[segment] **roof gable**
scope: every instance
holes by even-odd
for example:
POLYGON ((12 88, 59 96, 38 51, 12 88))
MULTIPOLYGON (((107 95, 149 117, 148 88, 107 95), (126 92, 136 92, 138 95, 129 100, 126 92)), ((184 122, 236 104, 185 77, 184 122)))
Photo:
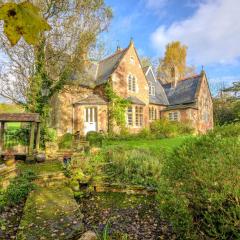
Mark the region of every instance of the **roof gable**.
POLYGON ((144 69, 149 86, 151 83, 155 88, 155 96, 150 95, 149 98, 150 103, 155 104, 164 105, 168 105, 169 103, 165 92, 159 81, 157 81, 154 73, 151 66, 150 66, 146 69, 145 67, 144 69))
POLYGON ((96 85, 100 85, 106 82, 107 82, 108 79, 115 70, 119 64, 121 60, 127 51, 128 49, 127 47, 126 49, 119 51, 103 60, 99 62, 98 67, 98 69, 96 77, 96 85))

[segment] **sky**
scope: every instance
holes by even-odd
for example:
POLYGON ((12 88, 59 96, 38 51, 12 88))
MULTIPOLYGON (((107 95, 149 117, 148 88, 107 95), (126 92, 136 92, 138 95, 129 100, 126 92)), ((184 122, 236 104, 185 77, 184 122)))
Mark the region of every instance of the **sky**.
MULTIPOLYGON (((240 22, 239 18, 240 0, 105 0, 106 4, 112 7, 114 16, 108 31, 101 36, 107 44, 109 50, 114 51, 118 45, 123 48, 127 47, 132 37, 137 50, 140 56, 147 56, 155 58, 163 57, 166 44, 172 41, 178 40, 188 46, 188 64, 196 66, 199 73, 203 65, 207 74, 212 92, 215 94, 217 89, 229 86, 232 82, 240 80, 240 22)), ((3 62, 3 56, 0 51, 0 62, 3 62)))
POLYGON ((212 90, 215 91, 223 85, 228 86, 233 82, 240 80, 240 22, 239 18, 240 0, 120 0, 106 0, 107 4, 112 7, 114 16, 108 32, 104 34, 105 41, 107 41, 109 46, 113 49, 119 44, 122 48, 127 46, 132 37, 136 47, 140 56, 147 56, 155 58, 162 57, 167 43, 178 40, 188 46, 188 64, 193 65, 197 67, 197 71, 201 71, 202 65, 207 74, 212 90))

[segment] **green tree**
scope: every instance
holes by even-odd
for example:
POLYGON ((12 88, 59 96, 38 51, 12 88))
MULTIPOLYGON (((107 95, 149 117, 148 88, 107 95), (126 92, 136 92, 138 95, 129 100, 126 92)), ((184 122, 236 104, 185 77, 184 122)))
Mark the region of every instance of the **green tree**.
POLYGON ((232 86, 220 90, 220 92, 219 96, 215 98, 213 102, 214 106, 213 108, 214 110, 214 120, 216 125, 220 125, 229 124, 235 122, 239 122, 240 120, 240 101, 239 97, 240 89, 240 82, 233 82, 232 86))

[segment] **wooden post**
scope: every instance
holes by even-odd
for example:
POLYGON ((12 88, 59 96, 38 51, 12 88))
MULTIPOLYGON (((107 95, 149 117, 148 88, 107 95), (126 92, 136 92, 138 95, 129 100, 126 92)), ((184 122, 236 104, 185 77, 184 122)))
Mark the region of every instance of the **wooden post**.
POLYGON ((39 150, 40 140, 40 123, 37 123, 37 129, 36 142, 36 150, 38 151, 39 150))
POLYGON ((5 122, 1 122, 0 137, 0 149, 2 153, 4 150, 4 141, 5 127, 5 122))
POLYGON ((30 156, 33 155, 34 146, 34 142, 35 138, 34 140, 35 136, 35 122, 32 122, 31 125, 30 139, 29 148, 29 154, 30 156))

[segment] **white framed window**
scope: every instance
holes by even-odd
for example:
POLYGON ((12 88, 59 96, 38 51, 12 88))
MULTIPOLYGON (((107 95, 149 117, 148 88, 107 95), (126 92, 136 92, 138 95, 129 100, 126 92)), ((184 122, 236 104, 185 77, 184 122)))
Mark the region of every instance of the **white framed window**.
POLYGON ((149 120, 156 120, 157 118, 157 109, 153 107, 150 107, 149 110, 149 120))
POLYGON ((129 126, 133 126, 133 108, 132 107, 128 107, 127 112, 127 125, 129 126))
POLYGON ((179 121, 179 112, 170 112, 169 115, 169 120, 172 121, 179 121))
POLYGON ((132 55, 130 58, 130 63, 133 64, 135 63, 134 57, 132 55))
POLYGON ((135 109, 135 125, 139 127, 143 126, 143 107, 139 106, 136 106, 135 109))
POLYGON ((149 86, 149 95, 154 96, 155 96, 155 87, 150 81, 149 86))
POLYGON ((130 74, 128 77, 128 90, 134 92, 136 92, 137 86, 136 77, 130 74))

